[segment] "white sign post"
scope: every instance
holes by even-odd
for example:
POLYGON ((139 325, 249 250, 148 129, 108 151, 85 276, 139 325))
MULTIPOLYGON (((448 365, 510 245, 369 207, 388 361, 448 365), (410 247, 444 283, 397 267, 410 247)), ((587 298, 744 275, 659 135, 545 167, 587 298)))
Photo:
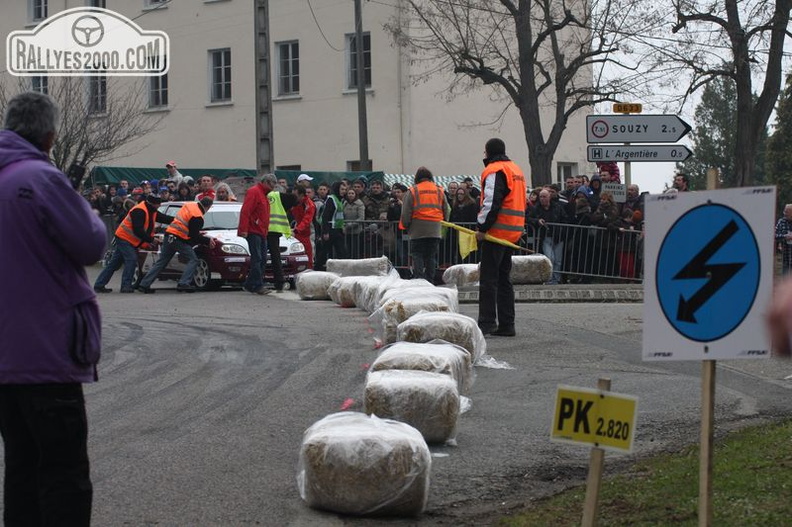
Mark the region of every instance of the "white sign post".
POLYGON ((712 524, 712 471, 716 359, 770 357, 770 346, 763 326, 762 313, 771 299, 773 276, 773 243, 772 230, 776 187, 756 187, 656 195, 650 195, 646 201, 647 226, 645 250, 643 360, 702 360, 702 404, 699 479, 699 526, 708 527, 712 524))
POLYGON ((775 187, 755 187, 654 195, 646 196, 643 360, 720 360, 765 357, 770 356, 770 345, 765 334, 762 313, 771 300, 773 276, 773 244, 772 227, 774 223, 775 187))

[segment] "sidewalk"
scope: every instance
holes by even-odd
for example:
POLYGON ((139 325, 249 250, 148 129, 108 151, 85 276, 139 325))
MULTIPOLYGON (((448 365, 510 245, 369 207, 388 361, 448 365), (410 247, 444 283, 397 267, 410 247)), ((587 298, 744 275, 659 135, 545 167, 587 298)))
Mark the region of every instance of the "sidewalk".
MULTIPOLYGON (((523 302, 527 303, 536 302, 619 302, 623 303, 632 302, 643 303, 643 284, 567 284, 563 285, 515 285, 515 297, 517 302, 523 302)), ((478 303, 478 287, 470 288, 459 288, 459 303, 478 303)))

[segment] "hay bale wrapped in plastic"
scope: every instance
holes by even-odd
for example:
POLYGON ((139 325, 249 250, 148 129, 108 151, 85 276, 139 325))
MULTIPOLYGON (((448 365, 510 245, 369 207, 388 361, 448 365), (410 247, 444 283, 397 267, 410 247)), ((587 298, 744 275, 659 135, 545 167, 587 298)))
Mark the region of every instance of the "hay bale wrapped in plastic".
POLYGON ((375 331, 375 337, 378 341, 386 343, 396 342, 396 329, 398 325, 420 311, 426 311, 457 312, 459 304, 458 299, 458 292, 456 288, 434 287, 419 287, 415 288, 398 289, 385 292, 381 306, 369 316, 370 324, 375 331))
POLYGON ((474 363, 486 354, 486 340, 475 319, 459 313, 422 312, 414 315, 397 326, 396 340, 417 343, 424 343, 439 339, 460 346, 469 352, 474 363))
POLYGON ((388 288, 389 284, 398 283, 401 279, 396 269, 392 269, 386 276, 375 276, 376 280, 367 280, 359 282, 355 289, 356 303, 357 307, 370 313, 373 309, 371 306, 377 303, 380 295, 379 290, 388 288))
POLYGON ((328 295, 331 300, 343 307, 355 307, 357 304, 357 297, 363 283, 378 284, 383 278, 379 276, 350 276, 337 278, 328 289, 328 295))
POLYGON ((456 381, 460 395, 470 393, 475 377, 472 357, 466 349, 446 341, 436 339, 429 342, 422 343, 410 342, 396 342, 385 347, 373 362, 370 368, 371 372, 387 370, 407 370, 424 371, 449 375, 456 381))
POLYGON ((448 375, 423 371, 399 370, 372 371, 368 376, 365 388, 365 409, 367 413, 404 422, 420 431, 427 443, 434 444, 454 441, 458 418, 460 413, 460 399, 455 380, 448 375))
MULTIPOLYGON (((425 279, 411 279, 407 280, 399 278, 393 278, 389 276, 385 281, 381 282, 376 291, 368 300, 367 304, 361 307, 370 313, 374 312, 377 308, 381 306, 383 299, 386 295, 393 295, 388 291, 393 291, 400 290, 423 287, 434 287, 434 285, 425 279)), ((398 277, 398 273, 394 271, 397 276, 398 277)))
POLYGON ((512 268, 510 276, 513 284, 541 284, 550 280, 552 273, 552 264, 549 258, 541 254, 535 254, 531 255, 518 255, 512 256, 512 268))
POLYGON ((296 291, 299 297, 304 300, 325 300, 329 299, 328 290, 334 281, 340 277, 334 273, 320 271, 306 270, 296 275, 295 278, 296 291))
POLYGON ((458 264, 448 267, 443 274, 443 281, 445 284, 454 285, 458 287, 465 287, 472 286, 478 283, 480 278, 479 264, 458 264))
POLYGON ((418 430, 404 423, 356 412, 340 412, 328 416, 313 424, 304 434, 299 456, 297 483, 301 497, 311 507, 345 514, 415 516, 424 511, 428 497, 431 465, 431 454, 425 441, 418 430))
POLYGON ((377 258, 353 259, 328 259, 326 265, 326 271, 336 273, 342 276, 386 276, 393 266, 385 255, 377 258))

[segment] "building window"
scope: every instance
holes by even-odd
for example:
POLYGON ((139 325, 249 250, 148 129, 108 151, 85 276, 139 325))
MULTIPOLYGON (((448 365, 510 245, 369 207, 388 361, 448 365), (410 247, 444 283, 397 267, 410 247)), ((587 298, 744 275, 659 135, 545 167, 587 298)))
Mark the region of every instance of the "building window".
POLYGON ((48 76, 35 76, 31 78, 31 89, 32 91, 44 94, 48 94, 48 76))
MULTIPOLYGON (((348 88, 352 89, 357 88, 358 83, 357 70, 357 47, 355 34, 349 34, 347 37, 347 48, 349 52, 347 57, 348 63, 348 88)), ((363 35, 364 74, 365 87, 371 87, 371 42, 370 33, 366 32, 363 35)))
POLYGON ((570 163, 558 162, 557 165, 557 181, 563 182, 569 177, 577 176, 578 172, 577 167, 577 163, 570 163))
POLYGON ((168 75, 165 74, 160 76, 151 76, 149 79, 149 108, 159 108, 168 106, 168 75))
POLYGON ((31 21, 38 21, 47 18, 48 14, 48 0, 29 0, 28 7, 29 5, 29 17, 31 21))
POLYGON ((300 90, 299 75, 299 42, 294 42, 280 43, 276 44, 278 51, 278 95, 287 95, 298 94, 300 90))
POLYGON ((301 165, 281 165, 276 167, 276 170, 293 171, 300 171, 302 170, 301 165))
POLYGON ((97 76, 92 76, 88 78, 88 114, 104 114, 107 110, 107 77, 104 75, 99 75, 97 76))
POLYGON ((106 7, 106 0, 87 0, 87 5, 91 7, 107 8, 106 7))
POLYGON ((210 64, 210 72, 211 84, 210 88, 211 96, 210 98, 211 102, 221 102, 230 101, 232 97, 231 84, 231 49, 222 49, 218 50, 209 50, 210 64))

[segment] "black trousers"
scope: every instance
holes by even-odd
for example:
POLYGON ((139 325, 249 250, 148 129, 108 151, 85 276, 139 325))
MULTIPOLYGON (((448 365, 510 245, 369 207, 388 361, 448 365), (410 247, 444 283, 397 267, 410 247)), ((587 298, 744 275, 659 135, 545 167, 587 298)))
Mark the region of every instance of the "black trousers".
POLYGON ((515 323, 515 298, 514 289, 510 277, 513 249, 505 246, 487 241, 482 241, 481 246, 479 305, 478 323, 480 327, 491 329, 496 327, 505 328, 513 328, 515 323))
POLYGON ((87 448, 87 423, 82 384, 39 384, 35 385, 0 385, 0 426, 5 452, 4 507, 4 523, 8 526, 89 526, 90 522, 93 494, 87 448))
POLYGON ((282 290, 284 285, 284 277, 280 253, 280 242, 281 233, 268 233, 267 238, 267 245, 271 260, 273 272, 273 279, 276 290, 282 290))

